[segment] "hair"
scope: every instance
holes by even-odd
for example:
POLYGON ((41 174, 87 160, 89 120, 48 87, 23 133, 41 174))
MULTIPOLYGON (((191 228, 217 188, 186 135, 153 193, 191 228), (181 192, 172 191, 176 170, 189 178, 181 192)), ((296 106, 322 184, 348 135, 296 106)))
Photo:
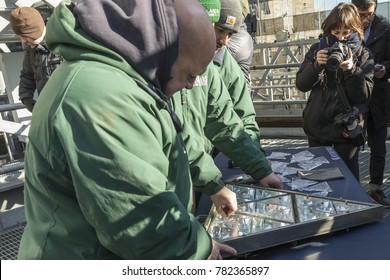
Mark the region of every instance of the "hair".
POLYGON ((357 7, 353 4, 349 3, 339 3, 330 13, 327 17, 322 23, 321 27, 324 33, 328 33, 330 34, 332 30, 337 30, 343 28, 349 29, 358 34, 361 39, 365 38, 364 37, 363 26, 359 15, 357 7))
POLYGON ((377 0, 352 0, 351 2, 359 9, 365 10, 374 5, 375 5, 375 10, 377 6, 377 0))

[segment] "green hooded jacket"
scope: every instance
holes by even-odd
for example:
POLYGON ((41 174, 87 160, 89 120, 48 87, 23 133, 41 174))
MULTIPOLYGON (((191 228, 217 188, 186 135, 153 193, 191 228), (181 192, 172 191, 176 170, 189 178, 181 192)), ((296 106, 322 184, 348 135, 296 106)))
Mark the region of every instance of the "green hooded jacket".
POLYGON ((172 97, 175 112, 181 119, 183 126, 183 134, 189 158, 193 183, 197 190, 209 195, 213 195, 223 188, 222 174, 215 165, 210 153, 210 147, 214 146, 237 163, 244 172, 250 175, 256 180, 261 180, 273 172, 260 145, 260 132, 255 119, 255 112, 247 89, 245 80, 238 65, 226 50, 227 58, 222 70, 212 62, 203 74, 197 77, 192 89, 184 89, 172 97), (228 85, 231 92, 224 86, 228 85), (220 73, 224 74, 222 78, 220 73))
POLYGON ((177 22, 172 0, 136 1, 85 0, 73 7, 61 2, 54 11, 47 26, 47 44, 52 51, 62 55, 65 60, 53 74, 44 88, 34 109, 25 158, 25 206, 27 225, 20 244, 18 259, 206 259, 211 252, 211 239, 204 228, 189 211, 192 205, 192 188, 187 157, 181 135, 177 133, 161 90, 169 78, 169 71, 177 56, 177 22), (148 44, 147 39, 153 39, 155 44, 148 44), (137 44, 146 44, 142 50, 137 44))

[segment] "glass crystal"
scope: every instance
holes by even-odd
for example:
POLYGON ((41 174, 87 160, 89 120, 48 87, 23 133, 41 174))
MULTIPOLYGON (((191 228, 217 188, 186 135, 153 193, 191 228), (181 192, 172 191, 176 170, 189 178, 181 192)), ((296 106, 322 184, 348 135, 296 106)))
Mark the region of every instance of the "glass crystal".
POLYGON ((227 185, 227 187, 236 193, 238 204, 238 209, 235 214, 228 218, 218 215, 214 206, 208 217, 208 223, 205 225, 211 237, 219 241, 243 237, 268 231, 291 226, 302 222, 306 222, 329 218, 341 214, 345 214, 370 208, 369 205, 317 196, 292 192, 286 192, 278 190, 259 188, 253 186, 237 185, 227 185))

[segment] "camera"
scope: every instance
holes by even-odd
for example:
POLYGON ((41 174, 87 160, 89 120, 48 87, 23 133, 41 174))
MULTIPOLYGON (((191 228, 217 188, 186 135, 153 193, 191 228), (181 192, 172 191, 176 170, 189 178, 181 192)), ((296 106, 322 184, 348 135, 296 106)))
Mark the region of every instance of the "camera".
POLYGON ((340 42, 336 42, 333 46, 328 49, 328 54, 329 56, 327 62, 326 61, 326 66, 329 71, 335 71, 339 68, 341 63, 348 58, 348 51, 349 47, 345 44, 340 42))
POLYGON ((346 112, 338 114, 335 118, 334 121, 337 126, 342 126, 347 127, 348 130, 352 130, 356 127, 357 123, 357 119, 359 118, 359 110, 355 107, 353 107, 346 111, 346 112))
POLYGON ((324 34, 320 36, 320 40, 319 44, 318 49, 324 49, 328 50, 328 54, 329 56, 326 64, 326 68, 330 71, 337 71, 341 63, 348 58, 349 49, 351 50, 353 55, 360 48, 361 44, 361 39, 357 33, 352 33, 347 41, 339 41, 337 37, 331 34, 324 34))
POLYGON ((342 132, 342 133, 345 138, 349 138, 353 144, 357 147, 362 146, 366 141, 366 137, 363 128, 358 124, 359 114, 359 110, 355 107, 353 107, 346 111, 346 112, 336 115, 334 122, 337 126, 341 126, 345 128, 342 132))

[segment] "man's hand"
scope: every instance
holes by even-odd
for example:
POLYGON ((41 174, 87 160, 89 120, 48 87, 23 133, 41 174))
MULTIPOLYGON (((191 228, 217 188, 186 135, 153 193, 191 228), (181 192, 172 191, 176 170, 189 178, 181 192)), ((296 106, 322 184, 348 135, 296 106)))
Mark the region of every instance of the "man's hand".
POLYGON ((26 107, 28 111, 32 112, 36 101, 32 98, 26 97, 28 98, 23 98, 21 101, 26 107))
POLYGON ((237 205, 236 194, 226 187, 223 187, 220 191, 215 194, 210 196, 211 199, 215 206, 218 213, 219 214, 224 217, 229 217, 237 211, 237 205))
POLYGON ((377 78, 382 78, 386 73, 386 67, 385 69, 384 65, 378 64, 376 64, 374 68, 374 76, 377 78))
POLYGON ((214 240, 212 240, 212 251, 209 257, 208 256, 208 260, 222 260, 221 252, 224 252, 228 254, 233 256, 237 254, 237 251, 233 248, 225 244, 220 243, 214 240))
POLYGON ((260 180, 260 182, 261 186, 270 188, 283 189, 283 184, 281 180, 275 173, 271 173, 271 174, 264 178, 260 180))

